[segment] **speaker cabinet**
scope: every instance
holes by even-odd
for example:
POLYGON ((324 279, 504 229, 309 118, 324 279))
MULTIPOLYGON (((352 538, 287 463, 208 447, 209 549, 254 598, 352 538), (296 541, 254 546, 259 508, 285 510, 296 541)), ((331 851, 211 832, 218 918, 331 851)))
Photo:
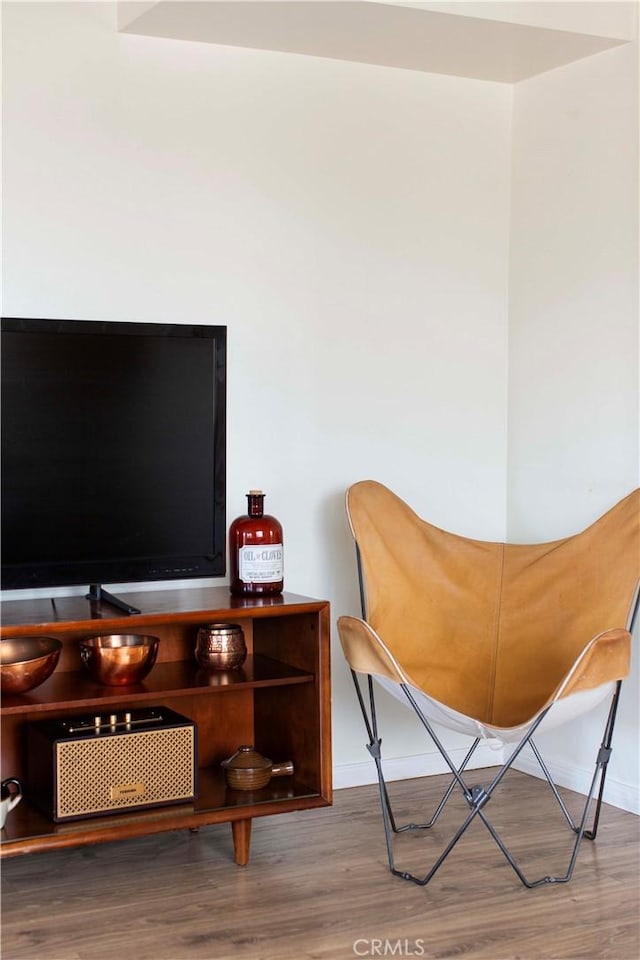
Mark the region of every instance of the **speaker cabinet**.
POLYGON ((26 724, 29 762, 27 784, 30 800, 56 822, 116 813, 121 811, 188 802, 196 798, 197 758, 197 730, 194 722, 163 706, 148 709, 100 716, 38 721, 26 724))

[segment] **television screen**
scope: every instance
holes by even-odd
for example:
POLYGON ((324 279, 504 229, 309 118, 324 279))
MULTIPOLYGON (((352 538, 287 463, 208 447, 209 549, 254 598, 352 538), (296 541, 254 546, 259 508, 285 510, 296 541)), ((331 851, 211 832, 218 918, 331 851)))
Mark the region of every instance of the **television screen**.
POLYGON ((226 529, 225 495, 226 327, 216 326, 20 319, 3 319, 1 351, 2 587, 17 588, 224 576, 226 529))

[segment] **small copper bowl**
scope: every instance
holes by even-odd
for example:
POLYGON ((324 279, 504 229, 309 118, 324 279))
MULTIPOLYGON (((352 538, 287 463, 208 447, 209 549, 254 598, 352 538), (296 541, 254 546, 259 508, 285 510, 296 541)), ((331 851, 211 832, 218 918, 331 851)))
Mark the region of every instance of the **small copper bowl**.
POLYGON ((62 647, 62 643, 58 639, 49 637, 23 637, 19 638, 8 638, 0 640, 0 687, 2 694, 13 695, 23 693, 35 688, 49 678, 57 665, 62 647))
POLYGON ((82 663, 97 683, 107 686, 120 686, 140 683, 150 672, 156 661, 159 640, 156 636, 134 635, 107 635, 87 638, 80 641, 80 652, 82 663))
POLYGON ((199 627, 197 635, 195 657, 200 666, 216 670, 230 670, 239 668, 245 661, 247 654, 247 649, 242 629, 239 624, 225 623, 212 623, 199 627))
POLYGON ((234 789, 251 791, 259 789, 267 785, 273 777, 292 775, 294 771, 293 763, 289 760, 276 764, 256 751, 252 745, 243 745, 230 757, 221 763, 224 772, 227 785, 234 789))

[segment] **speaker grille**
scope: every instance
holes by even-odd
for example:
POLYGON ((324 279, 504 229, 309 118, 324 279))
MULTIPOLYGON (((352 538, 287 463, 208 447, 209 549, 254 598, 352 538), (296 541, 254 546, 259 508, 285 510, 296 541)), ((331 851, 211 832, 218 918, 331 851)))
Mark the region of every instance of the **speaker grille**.
POLYGON ((60 819, 135 807, 193 799, 195 790, 195 727, 190 725, 181 727, 134 733, 91 740, 70 740, 56 743, 57 774, 56 805, 56 818, 60 819))

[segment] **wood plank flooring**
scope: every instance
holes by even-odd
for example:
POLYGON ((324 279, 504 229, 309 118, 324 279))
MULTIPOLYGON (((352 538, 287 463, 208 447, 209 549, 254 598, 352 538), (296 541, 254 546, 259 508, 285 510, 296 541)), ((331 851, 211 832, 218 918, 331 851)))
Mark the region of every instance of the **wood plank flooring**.
MULTIPOLYGON (((482 958, 489 960, 636 960, 640 955, 639 817, 605 805, 596 843, 584 842, 571 883, 525 890, 481 823, 477 819, 429 885, 423 888, 391 876, 388 869, 376 786, 336 791, 334 807, 254 820, 249 867, 234 866, 230 826, 207 827, 195 834, 183 831, 145 838, 22 857, 2 862, 2 960, 353 960, 358 957, 482 958)), ((515 771, 508 776, 486 810, 524 868, 534 876, 564 870, 572 837, 545 783, 515 771)), ((468 810, 459 797, 432 831, 401 835, 396 842, 397 866, 425 873, 432 850, 440 851, 468 810)), ((398 823, 427 817, 441 795, 444 777, 431 777, 389 784, 398 823)), ((562 791, 574 815, 582 798, 562 791)), ((470 774, 470 782, 488 783, 488 770, 470 774)))

